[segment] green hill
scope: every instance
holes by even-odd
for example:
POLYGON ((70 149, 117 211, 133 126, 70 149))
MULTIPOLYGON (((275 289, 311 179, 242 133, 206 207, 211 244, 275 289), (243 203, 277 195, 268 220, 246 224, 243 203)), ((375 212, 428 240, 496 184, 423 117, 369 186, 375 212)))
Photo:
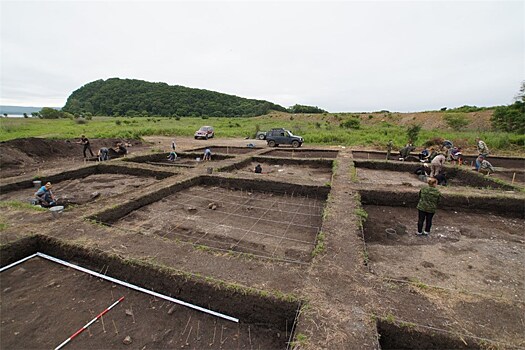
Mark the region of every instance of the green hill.
POLYGON ((72 93, 62 110, 75 114, 89 113, 95 115, 109 115, 144 116, 148 115, 169 116, 213 116, 220 117, 224 116, 235 117, 264 115, 271 110, 286 111, 285 107, 262 100, 249 99, 202 89, 195 89, 177 85, 173 86, 161 82, 154 83, 140 80, 112 78, 112 79, 92 81, 72 93))

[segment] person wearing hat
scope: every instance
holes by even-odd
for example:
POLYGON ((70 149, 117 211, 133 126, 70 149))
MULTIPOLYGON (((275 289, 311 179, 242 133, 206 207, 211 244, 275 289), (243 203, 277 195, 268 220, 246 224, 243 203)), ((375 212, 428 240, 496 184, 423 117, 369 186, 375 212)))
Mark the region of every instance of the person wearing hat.
POLYGON ((52 207, 56 205, 56 199, 51 190, 52 186, 53 185, 49 182, 48 182, 38 190, 35 194, 35 198, 38 204, 39 204, 43 207, 52 207))
POLYGON ((85 159, 86 157, 86 151, 89 150, 92 158, 94 155, 91 148, 89 139, 84 135, 81 135, 81 138, 79 142, 76 142, 83 145, 83 155, 85 159))

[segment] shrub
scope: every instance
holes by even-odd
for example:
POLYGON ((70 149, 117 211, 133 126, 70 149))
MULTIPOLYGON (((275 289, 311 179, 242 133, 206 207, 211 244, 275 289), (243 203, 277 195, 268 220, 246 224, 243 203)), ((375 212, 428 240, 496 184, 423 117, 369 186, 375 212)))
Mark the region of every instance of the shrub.
POLYGON ((76 120, 75 118, 75 123, 78 124, 87 124, 87 121, 83 118, 77 118, 76 120))
POLYGON ((410 141, 415 144, 415 143, 417 140, 422 127, 418 124, 414 124, 416 125, 412 125, 407 128, 407 136, 409 140, 410 141))
POLYGON ((469 123, 468 119, 461 113, 447 113, 443 118, 448 126, 454 130, 459 131, 467 126, 469 123))
POLYGON ((120 120, 116 120, 115 123, 118 127, 119 126, 122 124, 122 121, 120 120))
POLYGON ((360 119, 354 117, 345 121, 340 124, 340 127, 348 129, 359 129, 360 127, 360 119))

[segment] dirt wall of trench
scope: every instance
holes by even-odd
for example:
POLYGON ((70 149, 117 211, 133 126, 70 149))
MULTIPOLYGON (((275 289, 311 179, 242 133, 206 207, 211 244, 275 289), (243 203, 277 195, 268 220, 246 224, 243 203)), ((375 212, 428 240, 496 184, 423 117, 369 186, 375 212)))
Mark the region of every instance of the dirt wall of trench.
MULTIPOLYGON (((525 218, 525 201, 521 198, 517 197, 487 196, 489 195, 469 196, 443 194, 439 204, 439 208, 449 210, 453 210, 458 208, 490 212, 505 216, 525 218)), ((419 199, 417 189, 411 190, 397 191, 371 190, 359 190, 362 204, 370 205, 389 206, 416 207, 419 199)))
POLYGON ((164 179, 170 176, 177 175, 172 172, 155 171, 148 169, 119 166, 112 164, 108 164, 100 163, 100 164, 89 166, 48 176, 36 177, 30 180, 24 180, 5 184, 0 186, 0 193, 4 193, 33 187, 33 180, 39 180, 44 184, 47 182, 55 183, 66 180, 81 178, 96 174, 124 174, 142 177, 153 177, 159 180, 164 179))
MULTIPOLYGON (((152 162, 159 162, 166 161, 169 155, 169 152, 163 152, 165 153, 160 153, 145 155, 126 158, 124 161, 129 162, 141 163, 152 162)), ((202 158, 203 154, 201 153, 189 153, 177 152, 177 157, 184 159, 191 159, 202 158)), ((212 160, 222 160, 232 158, 235 156, 224 155, 218 154, 212 154, 212 160)))
POLYGON ((263 297, 237 287, 229 288, 224 284, 216 286, 189 275, 181 274, 172 269, 165 268, 140 261, 124 259, 114 254, 109 255, 99 250, 85 248, 42 235, 35 235, 0 247, 1 267, 33 254, 39 252, 97 271, 105 270, 108 276, 151 290, 221 313, 238 318, 240 322, 259 325, 283 331, 289 330, 294 321, 300 303, 281 300, 274 297, 263 297))
POLYGON ((242 161, 219 169, 219 171, 227 172, 229 171, 242 169, 247 166, 252 162, 257 162, 275 165, 303 165, 321 168, 331 169, 335 160, 329 159, 297 159, 299 158, 289 159, 266 157, 254 156, 254 157, 249 158, 242 161))

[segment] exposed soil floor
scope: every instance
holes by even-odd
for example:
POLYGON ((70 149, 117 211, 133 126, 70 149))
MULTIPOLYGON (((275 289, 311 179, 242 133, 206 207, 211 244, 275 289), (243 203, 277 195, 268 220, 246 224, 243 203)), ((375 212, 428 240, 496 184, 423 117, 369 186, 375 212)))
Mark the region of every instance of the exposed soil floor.
POLYGON ((261 178, 274 180, 275 181, 286 181, 293 182, 299 180, 319 185, 330 184, 332 172, 331 168, 310 166, 306 165, 284 164, 272 164, 264 162, 251 162, 250 164, 241 169, 232 171, 232 173, 241 175, 252 174, 261 178), (262 173, 258 174, 253 173, 255 168, 259 163, 262 168, 262 173))
POLYGON ((324 151, 306 150, 300 149, 302 150, 292 149, 274 149, 263 153, 264 156, 287 158, 313 158, 334 159, 337 157, 338 151, 324 151))
POLYGON ((369 215, 364 227, 365 240, 368 248, 371 269, 378 275, 401 279, 415 278, 429 284, 452 289, 464 290, 517 301, 525 301, 525 270, 523 264, 525 260, 525 221, 521 219, 504 217, 485 212, 476 212, 458 209, 457 211, 438 210, 434 217, 430 236, 416 236, 417 226, 417 211, 411 208, 367 205, 363 207, 369 215))
MULTIPOLYGON (((55 196, 59 199, 59 203, 74 204, 85 204, 100 198, 104 198, 111 197, 126 192, 132 193, 139 188, 143 188, 156 182, 156 178, 119 174, 94 174, 83 178, 62 181, 54 184, 52 190, 55 196)), ((16 200, 28 203, 34 198, 34 194, 37 189, 31 188, 8 193, 0 195, 0 200, 16 200)))
POLYGON ((99 320, 71 341, 67 346, 74 349, 185 349, 286 349, 287 335, 277 331, 250 324, 232 322, 102 280, 81 272, 36 257, 1 273, 2 283, 1 294, 1 320, 0 335, 2 349, 29 349, 54 348, 61 343, 121 297, 126 297, 99 320), (122 342, 127 336, 131 337, 132 344, 127 345, 122 342))
POLYGON ((256 193, 230 190, 219 187, 210 187, 196 186, 168 196, 162 200, 141 208, 123 217, 113 225, 124 230, 139 231, 145 234, 152 234, 168 239, 181 240, 221 249, 226 249, 279 259, 298 261, 307 261, 314 246, 316 236, 320 229, 323 204, 320 200, 303 197, 284 196, 271 193, 256 193))

